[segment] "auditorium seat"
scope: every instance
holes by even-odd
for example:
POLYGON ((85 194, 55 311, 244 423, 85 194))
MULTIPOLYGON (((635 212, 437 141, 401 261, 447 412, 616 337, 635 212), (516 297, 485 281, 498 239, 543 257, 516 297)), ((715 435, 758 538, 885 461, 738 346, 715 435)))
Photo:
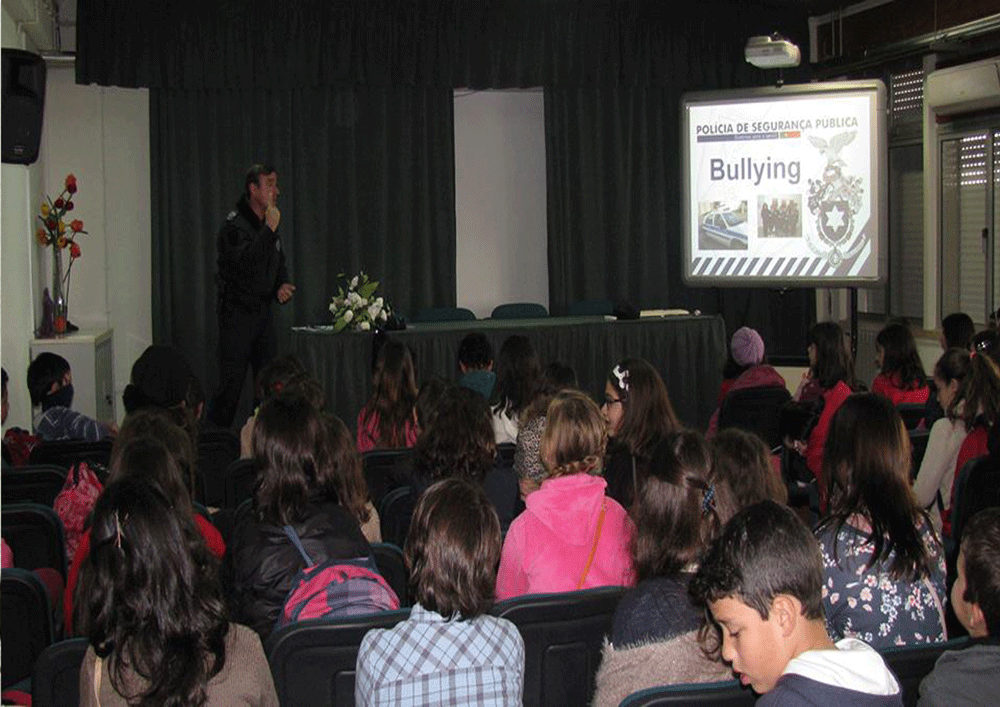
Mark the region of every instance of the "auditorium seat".
POLYGON ((384 542, 395 544, 398 548, 404 546, 411 519, 415 506, 415 501, 412 497, 410 485, 391 490, 383 499, 379 509, 381 537, 384 542))
POLYGON ((907 430, 915 430, 924 418, 926 411, 926 403, 903 403, 895 406, 901 417, 907 430))
POLYGON ((919 684, 933 669, 938 657, 946 650, 954 650, 963 647, 969 639, 965 637, 942 643, 887 648, 880 651, 887 664, 899 680, 903 693, 903 707, 915 707, 919 697, 919 684))
POLYGON ((36 659, 53 640, 54 626, 48 594, 37 575, 27 570, 15 568, 0 569, 0 642, 3 648, 2 688, 6 690, 30 677, 36 659))
POLYGON ((268 639, 265 647, 280 704, 298 707, 349 707, 354 705, 355 676, 358 650, 365 634, 372 628, 390 628, 409 617, 409 608, 365 616, 336 619, 309 620, 290 625, 275 632, 268 639))
POLYGON ((752 707, 756 701, 754 693, 748 687, 742 687, 737 680, 723 682, 683 684, 653 687, 632 693, 622 701, 620 707, 664 707, 669 706, 682 707, 752 707))
POLYGON ((409 594, 409 572, 406 566, 402 550, 397 546, 390 543, 383 542, 370 544, 379 572, 396 594, 400 602, 400 607, 408 607, 412 603, 409 594))
POLYGON ((524 707, 576 706, 588 704, 593 696, 596 671, 599 667, 603 642, 610 629, 615 608, 626 587, 600 587, 581 591, 547 594, 532 594, 505 600, 494 605, 489 613, 512 621, 521 633, 525 644, 524 707))
POLYGON ((57 570, 65 583, 67 568, 64 532, 60 519, 52 508, 32 503, 4 505, 0 510, 0 530, 3 538, 11 548, 17 567, 27 570, 49 568, 57 570))
POLYGON ((1000 506, 1000 475, 997 462, 989 457, 979 457, 966 462, 956 477, 953 497, 954 505, 951 511, 951 524, 952 536, 956 541, 956 550, 967 522, 978 512, 985 509, 1000 506))
POLYGON ((256 479, 256 471, 251 459, 238 459, 229 465, 225 471, 225 507, 236 509, 243 501, 252 497, 256 479))
POLYGON ((95 442, 76 440, 45 441, 36 446, 30 454, 30 464, 52 464, 68 470, 75 463, 79 461, 85 461, 107 467, 110 463, 111 450, 113 442, 109 438, 95 442))
POLYGON ((771 386, 739 389, 728 393, 721 404, 718 420, 718 430, 722 430, 732 426, 755 434, 762 439, 769 448, 773 449, 782 445, 780 430, 780 415, 782 407, 791 400, 791 395, 785 386, 771 386))
POLYGON ((452 321, 472 321, 476 320, 476 316, 471 310, 461 307, 434 307, 421 310, 410 320, 415 323, 445 322, 452 321))
POLYGON ((402 448, 404 449, 379 449, 366 452, 362 455, 363 470, 370 497, 374 508, 379 508, 382 501, 386 494, 393 489, 390 477, 393 470, 399 459, 412 454, 412 449, 402 448))
POLYGON ((198 437, 198 468, 201 479, 199 499, 205 506, 220 507, 225 503, 225 473, 230 464, 237 460, 240 454, 240 445, 238 437, 232 431, 219 429, 201 431, 198 437))
POLYGON ((65 482, 67 473, 66 469, 54 464, 40 464, 14 468, 4 467, 0 479, 3 492, 3 500, 4 504, 35 503, 51 507, 55 499, 65 482))
POLYGON ((79 675, 82 661, 89 645, 88 639, 77 638, 57 642, 47 647, 37 658, 32 675, 32 707, 77 707, 79 703, 79 675))
POLYGON ((536 303, 509 303, 495 307, 492 312, 491 319, 524 319, 543 318, 548 316, 548 311, 543 305, 536 303))
POLYGON ((514 457, 516 446, 514 443, 502 443, 497 445, 497 459, 500 466, 512 469, 514 464, 514 457))

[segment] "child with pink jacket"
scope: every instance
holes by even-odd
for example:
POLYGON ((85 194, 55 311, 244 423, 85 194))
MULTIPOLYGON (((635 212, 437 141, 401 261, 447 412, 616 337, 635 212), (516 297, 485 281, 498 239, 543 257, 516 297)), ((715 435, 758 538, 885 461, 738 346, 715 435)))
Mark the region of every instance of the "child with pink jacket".
POLYGON ((540 448, 541 458, 549 474, 540 487, 526 498, 526 509, 511 525, 503 546, 497 580, 497 599, 501 600, 530 593, 553 593, 601 586, 634 584, 634 578, 629 547, 635 531, 634 525, 621 505, 605 495, 606 482, 600 475, 607 437, 606 425, 595 403, 583 393, 566 391, 558 394, 548 408, 540 448))

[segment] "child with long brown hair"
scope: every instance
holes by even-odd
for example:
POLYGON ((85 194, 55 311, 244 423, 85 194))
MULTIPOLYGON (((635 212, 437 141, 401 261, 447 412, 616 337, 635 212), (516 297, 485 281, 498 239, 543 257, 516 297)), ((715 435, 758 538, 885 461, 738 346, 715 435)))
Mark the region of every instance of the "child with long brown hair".
POLYGON ((832 421, 823 456, 823 469, 829 485, 829 512, 816 531, 822 552, 825 577, 823 599, 828 630, 832 638, 856 637, 876 648, 942 641, 946 639, 943 606, 945 599, 945 567, 943 547, 926 513, 919 506, 910 488, 910 441, 898 412, 886 398, 871 393, 851 395, 840 407, 832 421))
POLYGON ((916 348, 915 340, 908 326, 900 323, 892 323, 883 328, 876 337, 876 362, 880 372, 872 382, 872 392, 885 396, 894 404, 923 404, 927 402, 929 392, 923 367, 916 348))
POLYGON ((377 357, 374 369, 373 382, 374 391, 371 397, 359 413, 357 423, 357 450, 362 453, 377 448, 393 448, 412 447, 416 441, 418 434, 414 411, 418 390, 414 363, 408 348, 400 342, 389 340, 382 347, 377 357))
POLYGON ((328 447, 327 462, 332 468, 332 478, 338 501, 355 516, 366 539, 370 542, 381 542, 380 521, 378 514, 373 505, 366 480, 363 472, 362 461, 356 449, 350 431, 340 417, 325 412, 322 416, 326 431, 325 440, 328 447))

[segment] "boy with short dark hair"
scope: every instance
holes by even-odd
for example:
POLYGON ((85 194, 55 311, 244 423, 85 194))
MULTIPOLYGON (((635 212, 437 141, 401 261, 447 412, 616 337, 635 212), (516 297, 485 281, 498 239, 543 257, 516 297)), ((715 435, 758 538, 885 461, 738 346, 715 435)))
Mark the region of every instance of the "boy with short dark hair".
POLYGON ((27 374, 27 383, 33 408, 41 408, 34 414, 33 425, 35 434, 43 441, 52 441, 72 439, 94 442, 114 434, 116 430, 113 425, 105 425, 71 409, 73 396, 72 373, 68 361, 59 355, 49 352, 42 352, 30 363, 27 374))
POLYGON ((479 332, 471 332, 464 337, 460 343, 458 351, 459 384, 481 394, 485 399, 490 400, 496 381, 496 375, 493 371, 494 360, 492 347, 485 335, 479 332))
POLYGON ((862 641, 849 637, 834 644, 827 633, 822 604, 823 568, 819 547, 812 533, 791 509, 768 500, 748 507, 733 517, 707 551, 689 588, 695 602, 708 608, 722 632, 722 658, 731 664, 742 682, 763 695, 757 702, 758 707, 844 705, 902 707, 901 687, 878 653, 862 641))
POLYGON ((951 592, 951 601, 956 615, 971 637, 969 644, 960 650, 946 651, 939 657, 934 669, 920 684, 920 707, 985 705, 1000 695, 1000 508, 989 508, 978 513, 968 522, 964 531, 957 563, 958 575, 951 592))

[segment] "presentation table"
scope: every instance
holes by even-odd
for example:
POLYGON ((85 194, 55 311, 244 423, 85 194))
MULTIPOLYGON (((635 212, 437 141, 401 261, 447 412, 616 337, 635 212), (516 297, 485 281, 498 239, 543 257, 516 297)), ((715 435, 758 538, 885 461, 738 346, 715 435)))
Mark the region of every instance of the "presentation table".
MULTIPOLYGON (((416 356, 418 382, 435 375, 451 380, 457 379, 457 349, 462 338, 471 331, 479 331, 489 339, 496 358, 504 339, 515 334, 528 336, 543 366, 556 359, 575 369, 581 388, 601 403, 604 398, 604 384, 611 367, 621 358, 632 357, 647 359, 661 372, 676 412, 684 424, 704 430, 716 405, 727 349, 725 326, 720 316, 669 316, 622 321, 589 316, 423 323, 411 324, 406 330, 389 332, 389 336, 406 344, 416 356)), ((341 417, 354 430, 358 413, 371 393, 372 347, 374 335, 370 332, 334 332, 332 326, 294 327, 288 333, 283 350, 294 354, 316 375, 327 394, 327 408, 341 417)))

